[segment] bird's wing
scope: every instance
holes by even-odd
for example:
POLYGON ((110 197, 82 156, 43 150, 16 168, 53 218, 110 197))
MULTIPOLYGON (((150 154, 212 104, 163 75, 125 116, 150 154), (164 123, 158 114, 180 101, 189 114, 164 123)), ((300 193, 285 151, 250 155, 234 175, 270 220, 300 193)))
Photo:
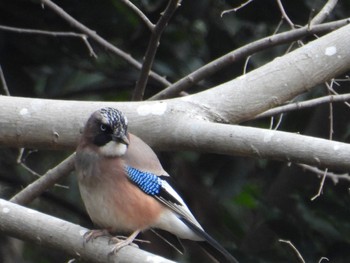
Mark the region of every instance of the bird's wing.
POLYGON ((139 170, 130 166, 127 166, 126 171, 129 179, 133 183, 138 186, 141 190, 147 194, 152 196, 178 215, 180 219, 184 221, 184 223, 191 223, 199 229, 203 229, 194 217, 182 199, 168 182, 170 178, 168 175, 162 176, 158 176, 152 173, 139 170))
POLYGON ((126 171, 129 179, 145 193, 152 196, 178 215, 179 219, 195 233, 207 242, 203 244, 203 249, 216 258, 224 257, 218 262, 225 262, 238 263, 238 261, 228 252, 214 239, 210 235, 206 233, 194 217, 182 199, 168 182, 170 178, 168 175, 164 176, 158 176, 149 172, 145 172, 129 166, 127 166, 126 171), (210 248, 214 248, 214 250, 210 248))

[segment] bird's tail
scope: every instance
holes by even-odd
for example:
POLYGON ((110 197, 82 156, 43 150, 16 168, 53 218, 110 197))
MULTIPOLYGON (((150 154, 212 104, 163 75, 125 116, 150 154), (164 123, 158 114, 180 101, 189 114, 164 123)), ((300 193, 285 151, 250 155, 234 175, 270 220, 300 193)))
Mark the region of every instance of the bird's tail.
POLYGON ((209 254, 217 261, 221 263, 239 263, 235 257, 234 257, 224 248, 213 238, 203 230, 189 221, 185 218, 181 218, 184 223, 193 231, 198 235, 198 236, 203 237, 204 241, 197 242, 201 247, 203 249, 209 254))

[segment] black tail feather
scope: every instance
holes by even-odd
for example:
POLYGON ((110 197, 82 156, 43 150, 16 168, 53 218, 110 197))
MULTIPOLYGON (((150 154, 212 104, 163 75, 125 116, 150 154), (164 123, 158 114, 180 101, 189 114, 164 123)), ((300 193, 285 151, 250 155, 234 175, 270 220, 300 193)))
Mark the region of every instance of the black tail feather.
POLYGON ((189 221, 185 218, 181 218, 184 223, 199 236, 206 240, 204 241, 198 242, 199 245, 218 262, 225 263, 225 262, 230 263, 239 263, 236 258, 235 258, 212 237, 200 228, 189 221))

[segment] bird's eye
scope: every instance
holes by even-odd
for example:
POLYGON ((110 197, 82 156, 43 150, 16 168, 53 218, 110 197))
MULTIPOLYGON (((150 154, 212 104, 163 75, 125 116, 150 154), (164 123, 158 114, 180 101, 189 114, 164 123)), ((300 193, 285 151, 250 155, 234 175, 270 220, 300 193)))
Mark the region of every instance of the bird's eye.
POLYGON ((107 131, 108 128, 107 125, 103 124, 100 125, 100 130, 103 132, 107 131))

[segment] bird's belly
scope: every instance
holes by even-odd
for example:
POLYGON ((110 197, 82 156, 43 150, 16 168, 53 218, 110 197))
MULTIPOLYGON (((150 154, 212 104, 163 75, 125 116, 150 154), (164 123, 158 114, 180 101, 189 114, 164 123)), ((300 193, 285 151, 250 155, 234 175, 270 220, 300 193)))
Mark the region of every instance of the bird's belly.
MULTIPOLYGON (((161 207, 159 202, 143 193, 138 189, 132 189, 138 191, 127 191, 119 189, 119 187, 114 187, 102 185, 94 185, 92 190, 89 187, 80 185, 80 192, 87 211, 94 224, 111 232, 131 232, 137 230, 144 230, 150 227, 159 217, 161 207)), ((128 183, 125 187, 129 187, 129 185, 134 186, 128 183)))

